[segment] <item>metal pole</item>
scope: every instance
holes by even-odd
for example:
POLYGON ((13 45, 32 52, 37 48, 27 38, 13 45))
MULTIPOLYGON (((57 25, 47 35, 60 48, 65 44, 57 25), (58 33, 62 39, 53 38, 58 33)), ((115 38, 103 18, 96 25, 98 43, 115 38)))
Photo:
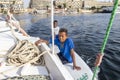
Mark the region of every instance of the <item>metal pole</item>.
POLYGON ((54 15, 54 11, 53 0, 51 0, 51 22, 52 34, 52 54, 54 54, 54 29, 53 25, 54 15))

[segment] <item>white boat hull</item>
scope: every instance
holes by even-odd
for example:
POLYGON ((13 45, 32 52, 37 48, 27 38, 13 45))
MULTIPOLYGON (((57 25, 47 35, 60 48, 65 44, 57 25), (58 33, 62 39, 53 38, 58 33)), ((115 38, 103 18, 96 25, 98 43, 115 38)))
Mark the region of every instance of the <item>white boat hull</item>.
MULTIPOLYGON (((78 65, 82 68, 81 69, 80 71, 73 70, 72 63, 67 64, 63 65, 57 55, 58 54, 53 54, 50 52, 50 48, 44 43, 40 44, 42 45, 39 45, 40 50, 45 51, 47 51, 45 55, 44 53, 45 65, 46 66, 35 66, 28 64, 24 65, 24 67, 17 68, 14 66, 9 66, 5 65, 5 59, 1 58, 0 57, 0 62, 2 62, 2 66, 0 68, 0 79, 5 79, 11 77, 23 75, 44 75, 51 76, 51 80, 83 80, 84 77, 85 79, 86 80, 91 80, 93 75, 92 71, 91 70, 83 60, 75 53, 77 64, 78 65), (5 72, 3 71, 8 71, 4 74, 1 74, 1 72, 5 72)), ((6 32, 0 32, 0 39, 3 39, 0 42, 1 46, 0 44, 0 54, 7 54, 7 51, 12 47, 15 45, 14 38, 11 33, 12 32, 8 31, 6 32)), ((15 33, 20 40, 22 40, 26 39, 33 43, 39 39, 39 38, 32 37, 28 37, 22 36, 23 35, 19 33, 15 33)))

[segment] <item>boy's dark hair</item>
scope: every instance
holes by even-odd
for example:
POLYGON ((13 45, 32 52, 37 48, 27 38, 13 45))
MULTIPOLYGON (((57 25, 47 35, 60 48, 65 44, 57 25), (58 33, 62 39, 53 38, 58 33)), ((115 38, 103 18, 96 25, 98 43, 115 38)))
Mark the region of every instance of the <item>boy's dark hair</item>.
POLYGON ((68 32, 66 28, 60 28, 59 33, 61 32, 65 32, 67 36, 68 32))
POLYGON ((55 20, 54 19, 54 23, 59 21, 55 20))

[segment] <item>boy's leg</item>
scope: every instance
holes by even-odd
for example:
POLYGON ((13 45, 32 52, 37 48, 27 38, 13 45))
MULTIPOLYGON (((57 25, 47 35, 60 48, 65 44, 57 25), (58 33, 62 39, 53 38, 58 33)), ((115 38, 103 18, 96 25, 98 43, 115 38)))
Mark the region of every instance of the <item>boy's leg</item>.
POLYGON ((61 53, 56 54, 58 55, 63 64, 65 64, 69 62, 63 57, 61 53))

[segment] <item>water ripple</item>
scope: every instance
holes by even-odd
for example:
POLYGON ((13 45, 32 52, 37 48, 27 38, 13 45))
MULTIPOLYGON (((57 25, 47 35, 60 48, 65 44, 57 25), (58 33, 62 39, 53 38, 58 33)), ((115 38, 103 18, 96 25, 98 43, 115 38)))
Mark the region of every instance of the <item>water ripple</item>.
MULTIPOLYGON (((110 13, 102 14, 98 13, 100 14, 83 14, 71 16, 67 15, 56 15, 54 18, 58 20, 59 24, 58 24, 60 28, 63 27, 67 28, 68 30, 69 35, 73 40, 75 44, 75 50, 82 58, 92 69, 94 65, 95 58, 98 52, 100 52, 100 51, 103 41, 110 17, 110 13)), ((107 44, 105 48, 105 55, 103 59, 102 65, 100 66, 101 70, 99 76, 100 80, 120 80, 120 43, 120 25, 119 23, 120 19, 120 15, 116 15, 113 25, 112 29, 111 30, 109 38, 107 44)), ((34 22, 27 30, 27 32, 30 34, 28 35, 40 37, 48 40, 51 35, 50 19, 49 15, 48 18, 44 18, 34 22)), ((23 19, 23 16, 19 18, 22 19, 23 19)), ((35 16, 30 16, 33 17, 35 16)))

